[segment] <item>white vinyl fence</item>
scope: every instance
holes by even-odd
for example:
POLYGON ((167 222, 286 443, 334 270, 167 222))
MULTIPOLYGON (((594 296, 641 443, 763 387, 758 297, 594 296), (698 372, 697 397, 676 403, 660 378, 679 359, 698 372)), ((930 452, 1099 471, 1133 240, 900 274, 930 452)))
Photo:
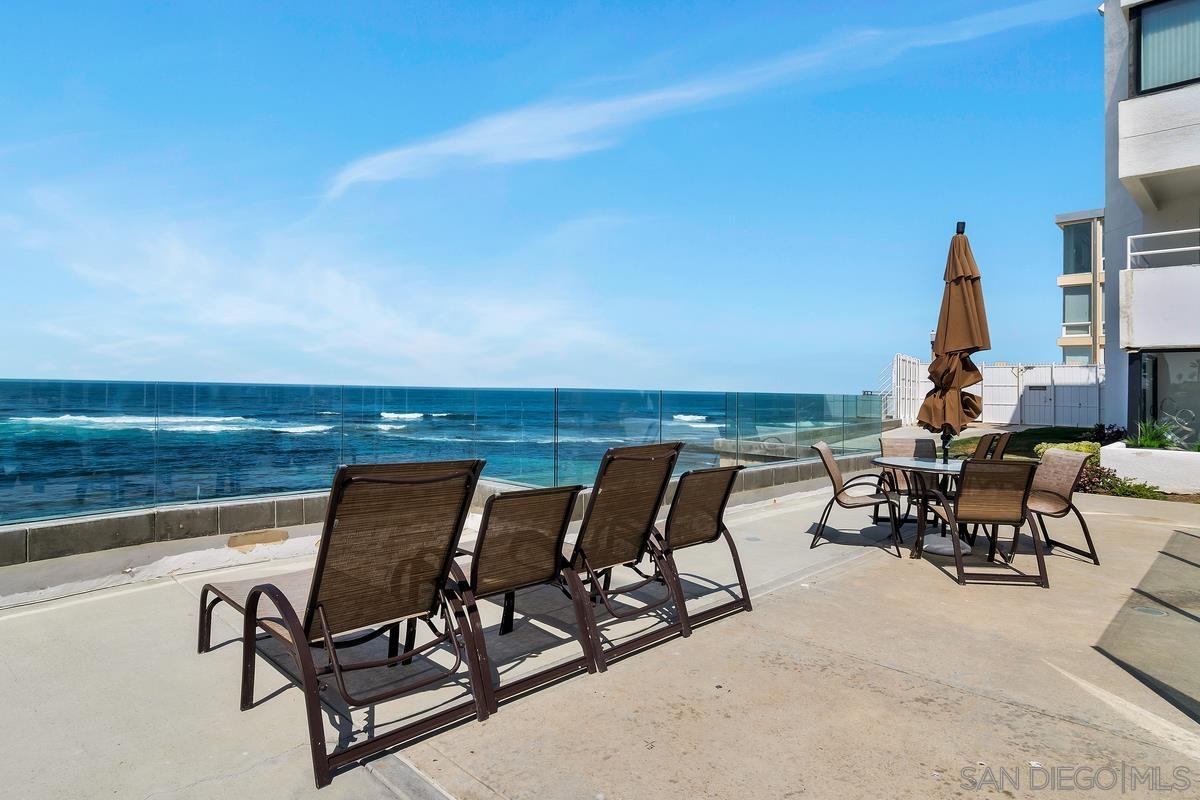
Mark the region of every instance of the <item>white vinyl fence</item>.
MULTIPOLYGON (((1051 425, 1089 427, 1101 421, 1101 403, 1104 369, 1099 365, 1033 364, 984 364, 978 364, 983 375, 983 382, 968 390, 983 396, 983 412, 979 421, 994 424, 1051 425)), ((884 406, 905 424, 914 424, 922 401, 932 385, 927 376, 928 363, 899 353, 893 358, 890 394, 884 406)))

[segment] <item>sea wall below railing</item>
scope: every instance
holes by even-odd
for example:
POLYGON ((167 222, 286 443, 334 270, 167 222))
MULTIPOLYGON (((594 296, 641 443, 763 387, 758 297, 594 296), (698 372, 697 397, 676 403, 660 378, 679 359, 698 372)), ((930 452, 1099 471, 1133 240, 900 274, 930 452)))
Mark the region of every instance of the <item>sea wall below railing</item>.
MULTIPOLYGON (((141 546, 226 536, 225 546, 239 548, 285 539, 287 530, 305 526, 319 526, 324 520, 328 498, 328 491, 141 509, 0 526, 0 568, 116 549, 133 550, 141 546)), ((793 492, 814 489, 828 484, 822 465, 814 459, 751 466, 739 473, 731 504, 761 501, 793 492)), ((513 482, 485 478, 480 481, 472 501, 472 512, 478 513, 490 495, 526 487, 513 482)), ((857 453, 837 456, 843 472, 852 473, 868 469, 874 453, 857 453)), ((574 512, 577 519, 581 517, 588 490, 584 492, 574 512)), ((0 596, 11 590, 5 586, 6 571, 0 569, 0 596)), ((676 484, 673 480, 666 501, 669 505, 676 484)), ((172 552, 187 549, 181 543, 172 552)))

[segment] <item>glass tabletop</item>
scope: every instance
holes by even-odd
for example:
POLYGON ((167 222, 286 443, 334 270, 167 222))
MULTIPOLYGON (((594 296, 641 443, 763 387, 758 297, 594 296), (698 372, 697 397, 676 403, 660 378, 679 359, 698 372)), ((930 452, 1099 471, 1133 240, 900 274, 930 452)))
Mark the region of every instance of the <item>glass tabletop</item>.
POLYGON ((960 459, 951 459, 945 462, 940 459, 933 459, 912 457, 886 456, 877 456, 871 462, 878 466, 936 474, 957 474, 961 472, 964 461, 960 459))

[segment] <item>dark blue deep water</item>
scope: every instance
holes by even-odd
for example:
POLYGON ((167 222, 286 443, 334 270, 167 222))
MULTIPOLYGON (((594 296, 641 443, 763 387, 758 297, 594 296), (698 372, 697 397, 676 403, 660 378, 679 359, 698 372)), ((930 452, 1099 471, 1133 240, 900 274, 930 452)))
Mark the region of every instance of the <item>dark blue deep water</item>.
POLYGON ((488 461, 483 475, 537 485, 591 482, 601 453, 610 446, 662 440, 686 441, 680 470, 718 463, 714 440, 749 435, 759 436, 853 416, 847 406, 856 396, 546 389, 474 389, 0 380, 0 520, 13 521, 117 509, 326 488, 338 463, 478 457, 488 461))

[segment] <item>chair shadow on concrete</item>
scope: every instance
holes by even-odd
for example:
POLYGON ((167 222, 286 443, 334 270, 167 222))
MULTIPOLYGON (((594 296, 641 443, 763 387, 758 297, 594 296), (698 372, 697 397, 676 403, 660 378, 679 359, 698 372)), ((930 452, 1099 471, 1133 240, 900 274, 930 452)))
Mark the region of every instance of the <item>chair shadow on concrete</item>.
POLYGON ((1200 583, 1200 536, 1186 531, 1176 530, 1108 626, 1093 648, 1193 721, 1200 724, 1200 671, 1195 668, 1196 654, 1200 652, 1200 598, 1196 590, 1200 583))

